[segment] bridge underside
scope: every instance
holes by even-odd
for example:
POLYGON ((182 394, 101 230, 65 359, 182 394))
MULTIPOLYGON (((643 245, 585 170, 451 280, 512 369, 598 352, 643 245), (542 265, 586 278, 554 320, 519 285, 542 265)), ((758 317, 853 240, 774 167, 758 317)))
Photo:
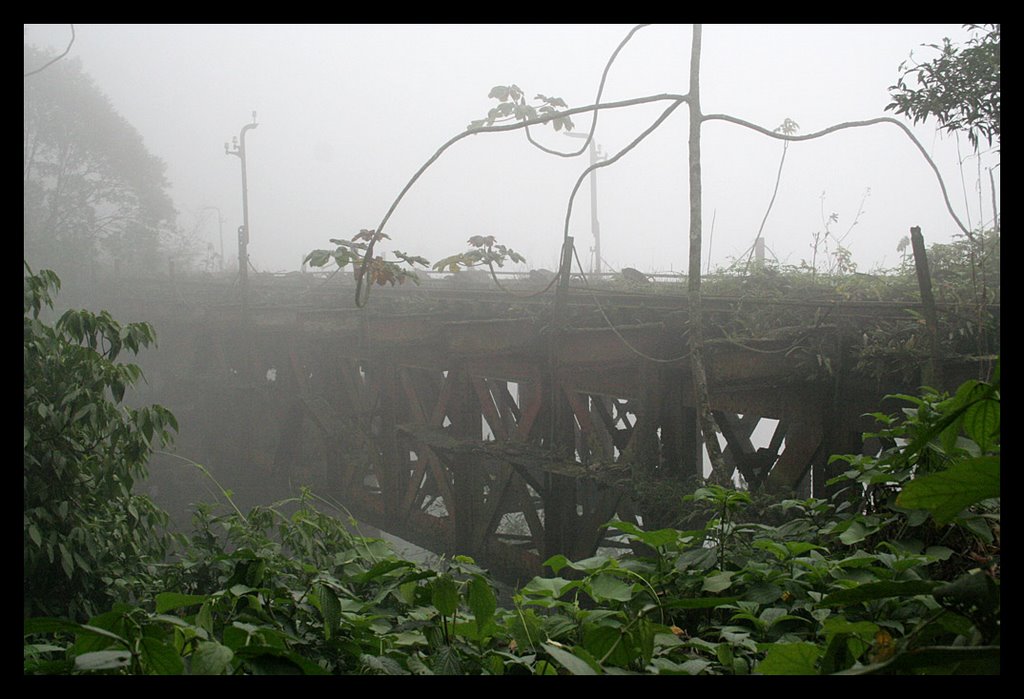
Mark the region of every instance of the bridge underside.
MULTIPOLYGON (((543 562, 556 553, 583 559, 601 548, 625 545, 603 526, 615 518, 654 528, 678 523, 680 499, 706 475, 706 451, 699 432, 687 341, 689 320, 685 299, 635 295, 568 302, 555 322, 550 304, 519 303, 481 294, 419 296, 381 290, 367 309, 344 308, 348 293, 283 305, 230 306, 181 301, 181 287, 151 303, 120 294, 119 303, 97 302, 121 318, 154 321, 161 347, 138 358, 148 382, 134 399, 165 404, 182 425, 176 452, 204 465, 243 505, 270 504, 304 486, 343 505, 356 519, 440 554, 466 554, 511 583, 543 572, 543 562)), ((868 382, 851 371, 850 347, 861 340, 864 308, 848 308, 849 318, 829 304, 769 313, 757 307, 749 318, 771 332, 736 333, 736 306, 748 300, 705 303, 709 392, 721 433, 717 437, 738 484, 801 496, 826 495, 827 454, 860 451, 862 433, 876 428, 865 412, 897 409, 881 402, 886 394, 914 391, 919 379, 868 382)), ((150 472, 164 496, 183 485, 182 469, 158 464, 150 472)), ((210 499, 194 482, 184 499, 210 499)), ((949 370, 947 388, 959 379, 949 370)))
MULTIPOLYGON (((410 312, 282 307, 212 307, 190 321, 156 321, 161 349, 143 365, 155 399, 176 411, 184 435, 178 451, 222 474, 237 493, 251 482, 265 503, 285 496, 302 484, 341 503, 359 520, 437 553, 470 555, 500 578, 515 582, 543 572, 543 562, 554 553, 582 559, 603 546, 622 546, 603 525, 616 518, 654 528, 675 524, 672 508, 705 474, 705 451, 697 421, 685 311, 620 312, 614 329, 569 310, 573 323, 554 324, 547 314, 494 305, 467 315, 465 299, 439 310, 410 312)), ((883 394, 914 389, 905 385, 866 386, 833 364, 843 353, 843 335, 832 325, 800 330, 799 343, 790 335, 738 342, 720 334, 706 343, 708 383, 726 461, 749 487, 820 497, 831 474, 826 455, 860 451, 862 433, 875 427, 863 414, 879 409, 883 394)))

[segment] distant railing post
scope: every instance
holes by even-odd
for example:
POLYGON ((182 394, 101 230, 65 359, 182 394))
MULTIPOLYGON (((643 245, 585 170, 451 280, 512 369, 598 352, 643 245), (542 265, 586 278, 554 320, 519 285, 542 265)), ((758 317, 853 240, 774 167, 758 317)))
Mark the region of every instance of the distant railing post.
POLYGON ((912 246, 918 282, 929 339, 930 351, 930 359, 922 368, 921 382, 926 385, 940 390, 941 374, 937 313, 931 285, 930 273, 923 236, 920 227, 915 226, 910 229, 912 246))

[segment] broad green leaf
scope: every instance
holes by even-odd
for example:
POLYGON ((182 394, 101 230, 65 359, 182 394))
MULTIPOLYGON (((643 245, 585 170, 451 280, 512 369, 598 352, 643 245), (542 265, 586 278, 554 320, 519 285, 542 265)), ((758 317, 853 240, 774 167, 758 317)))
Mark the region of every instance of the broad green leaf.
POLYGON ((603 555, 596 555, 590 557, 567 563, 572 569, 590 573, 595 572, 606 567, 610 564, 617 565, 617 561, 609 556, 603 555))
POLYGON ((402 667, 398 662, 391 658, 384 656, 375 656, 364 654, 360 656, 360 662, 370 669, 376 674, 389 675, 409 675, 410 673, 402 667))
POLYGON ((175 609, 183 608, 204 603, 209 597, 205 595, 193 595, 169 592, 165 592, 156 594, 156 614, 162 614, 175 609))
POLYGON ((463 674, 462 667, 458 652, 453 646, 442 645, 431 658, 431 665, 434 672, 440 675, 451 675, 458 676, 463 674))
POLYGON ((112 641, 126 648, 130 645, 127 639, 113 631, 98 625, 103 624, 113 627, 117 626, 122 617, 120 613, 109 612, 91 619, 89 624, 80 625, 77 630, 75 644, 76 649, 79 653, 109 648, 112 641))
POLYGON ((432 603, 442 616, 449 617, 453 616, 457 610, 459 597, 457 585, 451 576, 447 574, 443 574, 434 579, 431 592, 432 598, 432 603))
POLYGON ((532 609, 517 609, 508 626, 509 631, 520 650, 527 650, 536 649, 537 645, 545 638, 542 621, 532 609))
POLYGON ((543 643, 542 646, 555 660, 567 670, 574 675, 595 675, 600 673, 589 664, 569 651, 549 643, 543 643))
POLYGON ((191 674, 200 675, 222 675, 227 671, 234 654, 231 649, 215 641, 201 641, 191 656, 191 664, 190 668, 191 674))
POLYGON ((733 571, 726 571, 713 575, 707 576, 704 580, 702 587, 702 591, 713 592, 719 592, 729 588, 732 584, 733 571))
POLYGON ((551 568, 553 574, 557 575, 561 569, 565 567, 571 563, 567 557, 561 554, 557 554, 547 559, 543 564, 544 566, 551 568))
POLYGON ((66 575, 69 579, 72 578, 74 569, 74 559, 63 543, 57 543, 61 554, 61 565, 66 575))
POLYGON ((664 657, 655 657, 649 666, 648 670, 653 669, 657 674, 662 675, 668 674, 677 675, 698 675, 713 664, 709 661, 701 659, 691 659, 682 663, 678 663, 664 657))
POLYGON ((88 652, 77 656, 74 661, 76 670, 85 671, 112 670, 127 667, 131 660, 131 653, 126 650, 104 650, 102 651, 88 652))
POLYGON ((539 576, 534 578, 521 589, 522 593, 556 598, 560 597, 569 590, 579 586, 579 581, 572 581, 559 577, 554 577, 548 578, 539 576))
POLYGON ((276 675, 289 674, 325 675, 330 673, 294 651, 267 645, 249 645, 234 652, 234 659, 242 661, 255 675, 265 675, 272 674, 276 675))
POLYGON ((938 525, 948 524, 965 508, 982 500, 1000 497, 1000 460, 998 456, 985 456, 958 462, 946 470, 917 478, 904 486, 896 501, 899 506, 915 509, 924 509, 930 511, 938 525))
POLYGON ((474 615, 478 632, 483 635, 488 625, 492 620, 497 607, 497 601, 491 585, 483 578, 479 576, 473 576, 469 581, 467 595, 469 606, 474 615))
POLYGON ((211 606, 211 602, 209 600, 204 602, 196 616, 196 624, 203 629, 209 634, 213 635, 213 619, 211 606))
MULTIPOLYGON (((84 629, 83 625, 77 623, 66 619, 45 617, 36 617, 24 619, 24 635, 27 636, 37 634, 50 634, 58 632, 76 632, 84 629)), ((121 639, 114 634, 115 638, 121 639)), ((104 631, 103 634, 110 634, 104 631)))
POLYGON ((177 651, 172 647, 152 637, 142 637, 140 644, 140 648, 142 660, 148 672, 160 675, 181 675, 184 671, 184 661, 177 651))
POLYGON ((871 534, 873 530, 866 527, 859 521, 853 521, 839 537, 840 541, 847 545, 851 545, 864 540, 867 536, 871 534))
POLYGON ((783 560, 789 555, 789 551, 786 546, 779 542, 777 542, 767 539, 760 539, 753 542, 753 546, 770 552, 779 560, 783 560))
POLYGON ((314 250, 307 255, 304 261, 304 263, 314 267, 324 267, 331 258, 330 252, 326 250, 314 250))
POLYGON ((930 594, 939 583, 934 581, 913 580, 911 581, 891 581, 868 583, 862 584, 850 589, 838 591, 828 595, 820 601, 820 605, 826 607, 840 606, 891 597, 909 597, 924 594, 930 594))
POLYGON ((823 628, 826 638, 839 634, 852 634, 864 639, 870 640, 879 629, 878 625, 872 622, 866 621, 862 621, 852 622, 841 616, 834 616, 824 620, 823 624, 823 628))
POLYGON ((766 657, 756 666, 756 672, 763 675, 818 675, 817 663, 821 656, 821 650, 815 643, 801 642, 799 643, 775 643, 768 646, 766 657))
POLYGON ((653 531, 645 531, 641 529, 634 524, 617 520, 607 523, 608 527, 617 529, 632 536, 651 547, 656 548, 670 544, 685 536, 695 532, 682 532, 672 529, 661 529, 653 531))
POLYGON ((633 595, 631 585, 625 582, 618 577, 610 574, 602 573, 593 578, 590 583, 590 595, 598 602, 613 600, 623 602, 629 601, 633 595))
POLYGON ((712 548, 698 548, 689 550, 684 552, 676 559, 675 566, 677 570, 684 571, 691 569, 697 571, 708 570, 717 564, 718 558, 718 547, 712 548))
POLYGON ((797 556, 812 550, 826 551, 824 547, 801 541, 787 541, 786 546, 789 551, 790 555, 797 556))

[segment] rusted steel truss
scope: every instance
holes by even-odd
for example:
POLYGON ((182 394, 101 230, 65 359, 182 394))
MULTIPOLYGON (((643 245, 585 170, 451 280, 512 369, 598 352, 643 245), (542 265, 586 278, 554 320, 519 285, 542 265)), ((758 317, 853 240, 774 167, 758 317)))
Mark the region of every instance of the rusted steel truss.
MULTIPOLYGON (((433 295, 426 311, 413 309, 417 299, 405 296, 390 310, 277 306, 191 308, 188 317, 164 318, 155 306, 145 311, 156 323, 162 347, 146 356, 146 377, 162 376, 163 389, 151 398, 174 409, 188 444, 180 451, 225 477, 228 488, 265 502, 281 498, 302 484, 341 503, 359 520, 434 551, 470 555, 510 582, 539 573, 548 556, 586 557, 603 546, 623 546, 604 525, 617 518, 649 526, 671 525, 645 504, 638 483, 685 483, 703 477, 705 456, 698 423, 686 341, 689 321, 684 300, 635 294, 603 298, 607 314, 602 319, 581 295, 569 301, 558 318, 538 307, 511 307, 505 295, 444 296, 445 311, 433 295)), ((860 435, 875 426, 862 415, 879 409, 882 395, 913 390, 913 386, 865 386, 836 369, 834 377, 808 374, 806 360, 786 342, 770 339, 733 342, 721 336, 707 340, 706 371, 725 460, 749 487, 820 497, 830 473, 825 456, 860 450, 860 435)), ((821 326, 814 347, 832 346, 840 357, 843 338, 821 326)), ((708 317, 727 316, 735 302, 710 302, 708 317)))
MULTIPOLYGON (((680 356, 685 343, 678 328, 655 322, 612 329, 551 330, 533 319, 458 321, 421 315, 376 317, 353 311, 283 313, 276 310, 240 324, 211 321, 197 341, 195 374, 240 383, 228 397, 218 391, 217 421, 209 421, 210 443, 223 445, 226 422, 245 435, 232 442, 239 458, 269 482, 311 486, 315 492, 337 499, 360 520, 436 552, 471 555, 501 577, 515 581, 541 573, 544 560, 558 552, 575 559, 591 555, 601 546, 622 546, 604 526, 615 518, 659 527, 631 487, 638 478, 682 479, 703 476, 703 457, 687 360, 656 364, 639 355, 680 356)), ((805 490, 829 426, 830 387, 794 380, 791 363, 779 354, 724 345, 709 352, 709 378, 728 461, 752 487, 805 490), (768 448, 755 449, 750 435, 764 418, 778 420, 768 448)))

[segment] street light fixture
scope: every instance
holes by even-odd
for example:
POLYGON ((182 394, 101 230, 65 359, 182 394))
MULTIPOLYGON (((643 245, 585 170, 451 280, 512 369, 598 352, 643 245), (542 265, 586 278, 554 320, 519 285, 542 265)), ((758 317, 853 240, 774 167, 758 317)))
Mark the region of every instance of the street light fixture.
POLYGON ((238 228, 239 259, 239 278, 243 301, 246 297, 247 287, 247 279, 248 257, 247 247, 249 240, 249 228, 248 211, 245 136, 247 131, 257 127, 255 110, 252 114, 253 122, 242 127, 239 137, 233 138, 231 147, 225 142, 225 155, 234 155, 240 159, 241 163, 243 216, 243 225, 238 228))
MULTIPOLYGON (((591 224, 594 241, 594 260, 592 268, 592 272, 599 276, 602 272, 602 263, 600 239, 600 228, 597 213, 597 168, 590 170, 590 190, 591 224)), ((590 163, 592 167, 607 157, 603 153, 599 153, 599 149, 594 139, 590 137, 589 146, 590 163)), ((566 136, 577 138, 588 138, 589 134, 564 132, 566 136)))

